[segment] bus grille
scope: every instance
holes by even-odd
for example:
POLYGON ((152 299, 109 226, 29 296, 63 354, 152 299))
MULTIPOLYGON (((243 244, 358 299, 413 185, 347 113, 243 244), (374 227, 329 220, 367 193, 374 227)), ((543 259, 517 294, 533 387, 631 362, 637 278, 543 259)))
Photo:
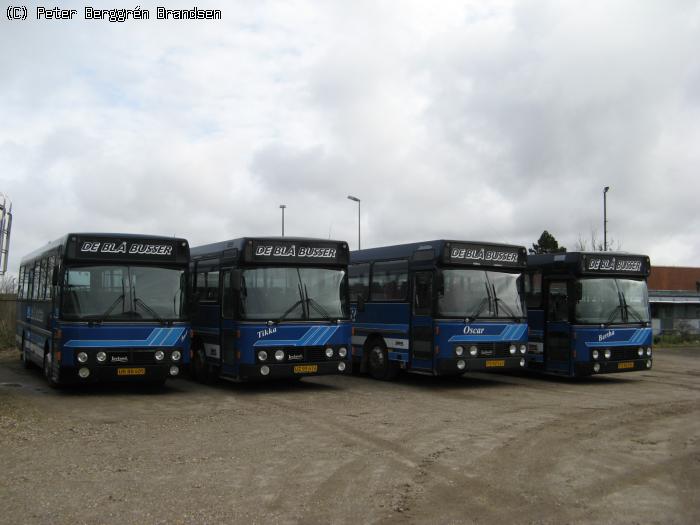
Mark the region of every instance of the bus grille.
POLYGON ((305 361, 324 361, 327 359, 325 355, 325 347, 307 347, 305 350, 305 361))
POLYGON ((637 352, 638 347, 614 347, 610 348, 611 356, 610 361, 620 361, 637 359, 641 359, 637 352))
POLYGON ((509 348, 512 343, 493 342, 491 343, 479 343, 475 345, 479 351, 479 357, 510 357, 509 348))

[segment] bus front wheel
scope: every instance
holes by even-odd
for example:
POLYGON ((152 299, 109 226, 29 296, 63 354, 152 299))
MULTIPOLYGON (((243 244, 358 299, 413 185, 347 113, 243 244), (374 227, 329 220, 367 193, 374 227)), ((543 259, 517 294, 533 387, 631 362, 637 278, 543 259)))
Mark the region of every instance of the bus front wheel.
POLYGON ((394 380, 398 372, 398 368, 395 363, 392 363, 389 359, 387 350, 382 341, 376 341, 370 346, 369 353, 368 366, 370 374, 374 379, 383 380, 394 380))
POLYGON ((46 351, 44 355, 43 368, 44 374, 49 387, 54 388, 59 388, 60 384, 56 375, 55 368, 53 365, 53 359, 51 351, 46 351))

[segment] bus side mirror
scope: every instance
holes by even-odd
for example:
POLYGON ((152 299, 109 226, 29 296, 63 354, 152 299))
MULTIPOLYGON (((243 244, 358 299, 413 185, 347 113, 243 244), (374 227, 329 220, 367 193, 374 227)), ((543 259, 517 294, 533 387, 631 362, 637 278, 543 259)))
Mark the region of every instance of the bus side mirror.
POLYGON ((365 309, 365 301, 364 297, 361 293, 357 293, 357 310, 363 312, 365 309))
POLYGON ((57 286, 58 284, 58 267, 54 266, 53 268, 52 275, 52 286, 57 286))

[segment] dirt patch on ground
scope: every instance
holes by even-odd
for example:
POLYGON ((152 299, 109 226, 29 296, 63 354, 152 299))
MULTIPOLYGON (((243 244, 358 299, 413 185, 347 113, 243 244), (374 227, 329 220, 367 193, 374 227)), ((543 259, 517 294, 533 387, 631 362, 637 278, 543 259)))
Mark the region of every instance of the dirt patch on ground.
POLYGON ((183 378, 169 383, 162 391, 127 385, 100 385, 86 389, 50 390, 38 370, 22 370, 16 351, 0 351, 0 479, 1 523, 135 523, 572 523, 595 522, 644 523, 699 523, 700 514, 700 349, 657 350, 653 370, 574 381, 533 376, 472 374, 454 380, 407 375, 391 384, 360 377, 332 377, 305 379, 299 383, 198 385, 183 378))

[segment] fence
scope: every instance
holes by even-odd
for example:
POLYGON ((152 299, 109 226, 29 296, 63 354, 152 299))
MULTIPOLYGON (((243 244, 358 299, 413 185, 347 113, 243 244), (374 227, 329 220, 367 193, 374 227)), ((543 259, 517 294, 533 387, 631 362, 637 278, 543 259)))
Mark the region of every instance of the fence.
POLYGON ((16 315, 16 294, 0 294, 0 347, 12 346, 14 343, 14 338, 16 315))

